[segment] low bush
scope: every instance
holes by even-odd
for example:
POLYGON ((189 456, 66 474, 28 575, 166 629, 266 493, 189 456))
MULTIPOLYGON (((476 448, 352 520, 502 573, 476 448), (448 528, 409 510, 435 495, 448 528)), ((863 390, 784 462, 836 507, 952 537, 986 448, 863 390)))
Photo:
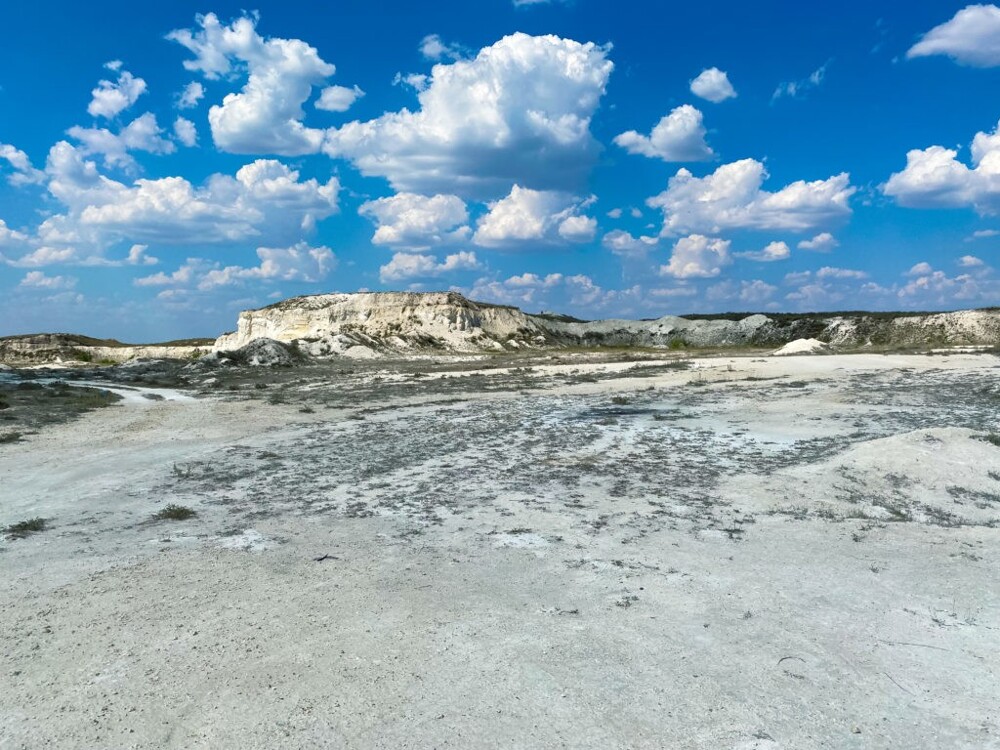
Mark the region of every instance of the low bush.
POLYGON ((10 538, 17 539, 23 538, 35 533, 43 531, 47 528, 47 520, 41 517, 37 517, 32 519, 27 520, 7 526, 4 531, 10 538))
POLYGON ((198 514, 193 509, 175 504, 169 504, 153 516, 157 520, 170 520, 177 521, 186 520, 196 516, 198 514))

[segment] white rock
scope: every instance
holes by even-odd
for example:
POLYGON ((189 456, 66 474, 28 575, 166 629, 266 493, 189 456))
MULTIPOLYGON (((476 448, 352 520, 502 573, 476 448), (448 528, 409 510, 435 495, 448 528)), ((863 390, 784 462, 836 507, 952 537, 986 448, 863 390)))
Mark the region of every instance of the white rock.
POLYGON ((515 308, 473 303, 459 294, 450 292, 432 293, 381 292, 377 293, 329 294, 294 298, 261 309, 241 312, 236 332, 220 336, 214 347, 219 351, 239 349, 258 339, 267 338, 286 343, 298 341, 302 349, 310 353, 341 354, 369 356, 354 348, 361 347, 370 351, 416 348, 427 349, 440 348, 453 351, 477 351, 489 345, 489 340, 505 340, 511 337, 544 335, 544 330, 529 316, 515 308))
POLYGON ((830 347, 823 342, 816 339, 811 338, 809 339, 798 339, 790 342, 772 353, 772 356, 806 355, 825 354, 830 353, 830 347))

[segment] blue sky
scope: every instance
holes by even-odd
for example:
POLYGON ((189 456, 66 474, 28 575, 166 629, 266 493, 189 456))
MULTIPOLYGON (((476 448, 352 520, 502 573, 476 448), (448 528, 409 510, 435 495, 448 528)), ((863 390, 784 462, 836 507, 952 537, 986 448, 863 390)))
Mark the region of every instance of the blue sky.
POLYGON ((238 311, 284 297, 329 291, 455 289, 477 299, 598 317, 740 310, 949 309, 997 304, 1000 283, 994 269, 1000 237, 1000 108, 989 94, 1000 82, 1000 7, 941 2, 800 3, 703 2, 695 4, 578 0, 407 3, 346 0, 334 3, 260 3, 250 13, 233 3, 22 3, 6 11, 7 32, 0 59, 0 334, 60 329, 138 341, 215 334, 233 326, 238 311))

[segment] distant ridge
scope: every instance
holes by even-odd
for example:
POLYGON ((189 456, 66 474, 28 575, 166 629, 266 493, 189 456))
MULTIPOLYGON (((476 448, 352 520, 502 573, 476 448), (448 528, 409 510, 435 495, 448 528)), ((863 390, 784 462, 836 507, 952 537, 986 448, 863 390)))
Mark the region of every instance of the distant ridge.
POLYGON ((138 346, 74 334, 32 334, 0 338, 0 361, 14 363, 69 361, 115 363, 137 358, 195 358, 211 352, 232 352, 264 338, 293 346, 302 356, 363 358, 441 353, 484 353, 578 346, 591 347, 607 346, 679 349, 721 347, 777 348, 799 339, 816 339, 835 348, 923 348, 957 346, 1000 347, 1000 308, 934 313, 884 312, 792 313, 724 313, 716 315, 665 316, 646 320, 612 319, 588 321, 552 312, 530 314, 512 306, 473 301, 456 292, 370 292, 319 294, 291 298, 239 314, 236 330, 215 339, 193 339, 138 346))

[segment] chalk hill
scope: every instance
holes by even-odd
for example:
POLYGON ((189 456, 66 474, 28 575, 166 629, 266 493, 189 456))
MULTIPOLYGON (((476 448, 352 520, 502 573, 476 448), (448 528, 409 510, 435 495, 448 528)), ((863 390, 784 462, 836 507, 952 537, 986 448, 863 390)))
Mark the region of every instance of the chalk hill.
POLYGON ((313 356, 372 357, 380 354, 435 351, 472 352, 516 350, 524 348, 574 346, 707 347, 734 346, 778 347, 798 339, 814 338, 834 346, 852 347, 869 345, 905 347, 1000 344, 1000 309, 927 314, 880 313, 741 315, 684 318, 670 315, 652 320, 615 319, 584 321, 553 314, 531 315, 513 307, 474 302, 455 292, 423 293, 382 292, 376 293, 330 294, 292 298, 264 308, 241 312, 236 331, 222 336, 215 342, 216 351, 236 350, 262 337, 297 345, 301 352, 313 356))
POLYGON ((274 360, 276 348, 249 351, 246 357, 228 355, 259 341, 272 340, 290 347, 288 356, 369 358, 388 355, 401 356, 439 352, 476 353, 573 346, 654 347, 658 348, 737 347, 778 348, 800 339, 815 339, 835 349, 868 346, 892 348, 925 348, 955 346, 1000 346, 1000 308, 940 313, 908 313, 734 314, 681 317, 669 315, 649 320, 614 319, 583 321, 552 313, 527 314, 518 308, 472 301, 455 292, 374 292, 326 294, 291 298, 263 308, 244 311, 239 316, 236 330, 212 340, 194 340, 139 346, 69 334, 41 334, 0 338, 0 361, 19 363, 66 361, 119 362, 137 358, 196 358, 213 351, 215 361, 274 360))

